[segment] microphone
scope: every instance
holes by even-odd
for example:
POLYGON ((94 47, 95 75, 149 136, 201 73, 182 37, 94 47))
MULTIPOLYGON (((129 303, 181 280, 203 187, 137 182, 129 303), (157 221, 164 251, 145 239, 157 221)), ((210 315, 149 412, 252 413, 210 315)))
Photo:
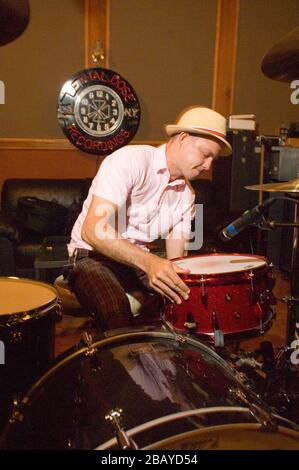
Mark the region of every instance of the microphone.
POLYGON ((219 235, 222 241, 228 241, 242 231, 247 226, 251 224, 259 217, 263 215, 266 210, 275 200, 275 198, 267 198, 262 204, 258 205, 251 209, 246 211, 238 218, 221 230, 219 235))

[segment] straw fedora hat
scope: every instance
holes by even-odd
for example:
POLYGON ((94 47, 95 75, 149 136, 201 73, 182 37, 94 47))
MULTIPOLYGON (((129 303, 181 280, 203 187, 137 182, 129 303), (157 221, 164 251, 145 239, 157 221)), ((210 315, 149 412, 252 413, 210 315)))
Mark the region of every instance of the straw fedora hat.
POLYGON ((226 119, 218 113, 206 107, 194 106, 183 111, 178 118, 176 124, 172 125, 165 125, 166 133, 170 136, 183 132, 187 132, 191 134, 195 134, 201 136, 209 135, 219 142, 222 148, 221 152, 221 156, 227 156, 232 153, 232 149, 226 138, 226 119))

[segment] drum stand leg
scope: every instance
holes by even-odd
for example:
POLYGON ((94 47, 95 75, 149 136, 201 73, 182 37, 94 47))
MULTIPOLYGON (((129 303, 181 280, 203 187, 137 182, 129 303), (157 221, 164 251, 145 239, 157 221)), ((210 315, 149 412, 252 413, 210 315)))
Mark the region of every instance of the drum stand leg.
POLYGON ((288 347, 296 337, 296 325, 299 320, 299 248, 298 250, 299 231, 298 227, 299 217, 298 210, 299 208, 297 204, 294 204, 294 224, 295 224, 294 228, 292 246, 291 269, 291 294, 287 301, 288 310, 287 327, 286 338, 288 347))

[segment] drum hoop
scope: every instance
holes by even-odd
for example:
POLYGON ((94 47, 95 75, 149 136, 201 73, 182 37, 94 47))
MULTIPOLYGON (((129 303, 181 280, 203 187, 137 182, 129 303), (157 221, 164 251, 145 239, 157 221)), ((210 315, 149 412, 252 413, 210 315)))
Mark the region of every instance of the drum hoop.
MULTIPOLYGON (((253 419, 255 419, 248 408, 242 407, 238 407, 219 406, 215 407, 199 408, 194 409, 171 414, 160 417, 149 421, 135 427, 125 432, 129 437, 134 436, 139 433, 156 427, 162 424, 169 423, 174 421, 192 416, 203 416, 207 414, 223 413, 227 413, 229 411, 235 413, 250 414, 253 419)), ((95 450, 106 450, 118 443, 115 437, 99 445, 95 450)), ((258 423, 251 423, 254 424, 260 424, 258 423)))
MULTIPOLYGON (((249 408, 232 406, 218 406, 216 407, 199 408, 191 410, 183 411, 160 417, 144 423, 126 431, 128 437, 134 436, 141 432, 147 431, 160 425, 172 422, 177 420, 186 418, 192 416, 203 416, 207 414, 226 413, 232 413, 249 414, 253 420, 257 421, 255 417, 251 412, 249 408)), ((219 425, 215 425, 202 428, 198 428, 194 430, 179 434, 179 436, 183 436, 194 433, 199 433, 203 434, 208 430, 222 430, 231 429, 234 427, 237 429, 244 429, 244 426, 254 429, 264 429, 262 424, 258 422, 246 423, 245 421, 240 423, 228 423, 219 425)), ((273 414, 273 417, 282 422, 288 423, 289 427, 278 425, 275 432, 282 432, 293 436, 299 438, 299 427, 294 423, 289 421, 278 415, 273 414), (293 430, 290 426, 294 426, 293 430)), ((117 444, 117 439, 114 437, 99 445, 95 450, 106 450, 117 444)), ((170 440, 167 438, 161 441, 157 441, 142 449, 142 450, 151 449, 151 445, 170 440)), ((265 432, 267 432, 268 428, 265 428, 265 432)))
POLYGON ((253 270, 255 271, 259 271, 269 267, 268 262, 266 258, 260 255, 256 255, 244 253, 210 253, 212 254, 193 255, 185 257, 180 257, 172 259, 172 262, 189 259, 196 258, 220 257, 227 256, 232 256, 232 257, 236 256, 249 257, 257 259, 264 262, 264 265, 249 269, 236 271, 224 273, 222 272, 201 274, 201 273, 196 274, 192 273, 188 274, 182 274, 182 277, 188 281, 188 278, 193 279, 198 279, 198 276, 203 276, 205 281, 208 281, 216 276, 225 278, 231 276, 232 278, 241 273, 245 274, 253 270))
MULTIPOLYGON (((150 450, 157 449, 156 445, 162 446, 169 443, 174 439, 174 443, 179 442, 179 438, 187 438, 199 436, 203 437, 211 432, 218 432, 219 434, 228 430, 231 431, 240 431, 244 430, 249 431, 258 431, 262 432, 267 435, 269 431, 263 428, 262 424, 258 423, 233 423, 229 424, 226 424, 210 426, 203 428, 185 432, 154 442, 146 447, 142 448, 142 450, 150 450)), ((272 431, 272 435, 274 433, 281 435, 288 435, 289 437, 299 439, 299 433, 293 430, 280 426, 278 426, 277 429, 272 431)))
MULTIPOLYGON (((51 378, 57 371, 71 363, 79 357, 88 354, 94 350, 95 348, 104 347, 110 344, 114 344, 119 341, 124 342, 128 339, 150 337, 148 338, 156 337, 176 341, 174 335, 169 332, 165 332, 157 330, 151 331, 146 331, 132 331, 128 333, 119 333, 94 342, 88 347, 84 347, 76 351, 65 357, 51 368, 34 384, 20 403, 20 406, 26 405, 31 398, 41 386, 51 378)), ((183 336, 187 343, 198 347, 211 356, 222 366, 235 382, 238 385, 243 389, 244 385, 238 377, 235 371, 229 366, 227 362, 223 359, 213 350, 197 339, 183 336)))
POLYGON ((55 306, 59 307, 59 300, 57 291, 54 287, 49 284, 31 279, 9 276, 0 276, 0 282, 2 278, 3 279, 13 281, 26 281, 26 283, 46 287, 55 294, 55 298, 50 300, 42 305, 38 307, 26 311, 22 311, 11 314, 6 314, 0 315, 0 328, 5 327, 10 327, 15 325, 23 321, 27 321, 31 319, 37 319, 43 316, 48 312, 52 310, 55 306))

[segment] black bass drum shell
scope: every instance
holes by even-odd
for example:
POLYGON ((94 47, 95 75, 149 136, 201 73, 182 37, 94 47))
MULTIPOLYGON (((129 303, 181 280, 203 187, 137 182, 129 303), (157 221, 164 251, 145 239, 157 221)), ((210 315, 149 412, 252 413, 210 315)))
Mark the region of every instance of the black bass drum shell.
MULTIPOLYGON (((33 386, 18 408, 3 433, 0 448, 5 449, 85 449, 108 448, 115 437, 114 427, 106 416, 114 412, 119 413, 121 426, 128 432, 133 429, 145 427, 145 432, 133 437, 139 449, 178 434, 188 432, 207 426, 238 422, 240 417, 240 403, 232 391, 237 388, 246 390, 232 369, 209 347, 194 339, 185 337, 183 342, 177 341, 173 334, 155 330, 151 331, 132 331, 123 333, 97 341, 90 345, 68 355, 61 360, 33 386), (222 412, 196 416, 196 410, 216 410, 221 407, 222 412), (146 424, 162 418, 163 423, 158 427, 152 428, 146 424), (175 423, 169 417, 175 414, 187 416, 175 423)), ((249 411, 244 407, 243 421, 254 421, 249 411)), ((251 402, 258 402, 258 398, 250 397, 251 402)))
POLYGON ((103 68, 90 68, 78 72, 65 82, 59 94, 57 115, 59 123, 64 133, 71 143, 82 151, 98 155, 107 155, 130 142, 136 134, 139 126, 141 113, 139 101, 136 93, 128 81, 115 71, 103 68))

